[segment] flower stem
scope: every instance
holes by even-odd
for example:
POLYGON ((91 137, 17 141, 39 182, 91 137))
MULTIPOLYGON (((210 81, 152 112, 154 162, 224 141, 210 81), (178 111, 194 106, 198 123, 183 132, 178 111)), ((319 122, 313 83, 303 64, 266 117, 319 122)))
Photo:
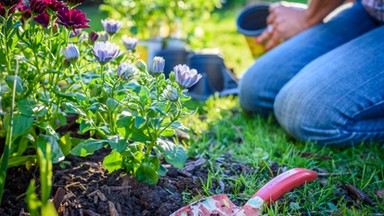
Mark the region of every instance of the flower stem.
MULTIPOLYGON (((6 138, 3 155, 0 160, 1 161, 0 166, 0 204, 1 202, 4 188, 5 184, 6 176, 7 173, 9 156, 12 144, 13 131, 13 127, 14 121, 13 121, 15 106, 16 91, 16 87, 17 79, 14 79, 13 87, 12 92, 12 99, 10 115, 9 121, 9 125, 7 131, 9 132, 6 134, 6 138)), ((17 74, 18 68, 18 62, 16 59, 16 67, 15 74, 17 74)))

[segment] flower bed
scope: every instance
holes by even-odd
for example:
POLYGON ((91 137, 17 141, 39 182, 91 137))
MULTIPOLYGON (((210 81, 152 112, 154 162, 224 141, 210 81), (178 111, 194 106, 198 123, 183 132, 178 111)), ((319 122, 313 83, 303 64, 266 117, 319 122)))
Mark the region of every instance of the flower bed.
POLYGON ((185 65, 177 65, 166 80, 164 73, 164 59, 155 56, 149 68, 135 52, 136 40, 125 36, 122 43, 128 50, 122 51, 118 45, 109 41, 122 26, 122 22, 108 19, 101 21, 106 32, 82 32, 82 28, 89 28, 89 21, 81 10, 75 9, 82 1, 31 0, 28 5, 21 1, 10 1, 2 0, 0 4, 1 42, 0 61, 1 65, 0 78, 0 139, 4 140, 0 171, 0 201, 3 194, 7 170, 14 167, 25 166, 28 170, 38 164, 40 177, 38 185, 33 178, 26 192, 26 199, 28 210, 32 215, 55 215, 58 208, 50 201, 52 184, 53 165, 61 162, 70 155, 82 157, 92 155, 95 151, 106 148, 111 149, 102 162, 104 168, 110 172, 121 170, 136 177, 138 181, 152 185, 157 184, 160 176, 167 172, 167 168, 160 164, 161 159, 178 168, 182 168, 187 158, 185 150, 171 139, 175 134, 175 129, 186 130, 179 119, 192 112, 182 106, 189 99, 184 93, 202 77, 197 71, 185 65), (76 121, 75 131, 62 129, 76 121))

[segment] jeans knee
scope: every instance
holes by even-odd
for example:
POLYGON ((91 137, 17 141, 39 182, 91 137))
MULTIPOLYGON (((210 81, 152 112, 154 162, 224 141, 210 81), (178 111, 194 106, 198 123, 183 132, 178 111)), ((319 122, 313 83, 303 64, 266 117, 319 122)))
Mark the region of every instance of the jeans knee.
POLYGON ((332 144, 343 145, 349 145, 354 138, 354 134, 342 129, 344 120, 342 116, 333 108, 328 104, 323 104, 321 99, 313 96, 310 92, 297 89, 293 87, 285 87, 280 91, 275 100, 274 107, 274 113, 277 120, 283 128, 292 136, 303 141, 313 141, 320 145, 328 145, 332 144))
POLYGON ((239 83, 239 99, 240 105, 243 110, 247 112, 256 113, 266 116, 270 115, 273 111, 273 100, 269 99, 267 95, 266 88, 268 88, 262 84, 264 84, 257 75, 254 71, 248 70, 241 79, 239 83))

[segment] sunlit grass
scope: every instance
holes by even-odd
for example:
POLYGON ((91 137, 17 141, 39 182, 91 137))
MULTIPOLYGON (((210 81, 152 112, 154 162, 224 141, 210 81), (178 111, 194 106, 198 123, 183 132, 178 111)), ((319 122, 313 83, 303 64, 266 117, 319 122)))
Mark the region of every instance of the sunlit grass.
MULTIPOLYGON (((237 97, 219 98, 215 97, 203 102, 192 101, 188 105, 191 109, 196 110, 195 114, 183 120, 184 124, 191 129, 190 133, 192 138, 187 145, 190 156, 196 158, 203 157, 208 160, 209 178, 202 180, 204 194, 194 197, 187 191, 183 194, 186 202, 219 193, 221 189, 213 186, 212 181, 223 180, 231 190, 228 195, 237 204, 241 205, 270 179, 270 164, 274 162, 281 167, 291 168, 302 167, 330 174, 301 187, 286 194, 276 203, 265 209, 264 213, 270 215, 297 215, 301 214, 312 215, 382 215, 384 211, 384 199, 377 196, 376 192, 384 188, 384 146, 376 143, 368 143, 349 148, 321 147, 313 143, 304 143, 290 138, 272 118, 264 119, 258 116, 249 116, 242 112, 239 106, 237 97), (254 168, 255 172, 251 174, 240 174, 233 178, 228 178, 220 167, 216 167, 216 161, 225 159, 237 162, 254 168), (360 201, 345 189, 343 185, 347 183, 351 184, 363 191, 371 198, 372 203, 360 201), (302 157, 303 151, 328 157, 326 159, 311 157, 302 157)), ((205 33, 202 38, 196 37, 191 40, 192 48, 196 50, 204 48, 218 48, 223 54, 227 66, 233 68, 238 77, 255 61, 251 56, 243 36, 237 32, 235 22, 236 17, 240 8, 224 11, 218 10, 213 14, 209 22, 201 23, 199 27, 205 33)), ((95 22, 96 29, 101 28, 101 24, 95 22)), ((99 14, 95 16, 92 21, 97 22, 99 14)), ((92 15, 95 9, 89 9, 92 15)))
POLYGON ((196 135, 189 146, 189 154, 194 157, 203 157, 209 160, 210 178, 204 181, 204 196, 220 193, 220 188, 209 188, 214 180, 222 180, 226 182, 226 186, 233 190, 227 195, 237 203, 242 204, 260 188, 273 177, 269 176, 270 163, 275 162, 281 167, 292 168, 301 167, 317 171, 330 173, 313 182, 287 193, 282 199, 264 211, 270 215, 295 215, 305 213, 312 215, 349 214, 356 215, 366 215, 383 213, 383 198, 378 198, 375 192, 384 188, 384 157, 383 152, 384 146, 376 143, 368 143, 349 148, 327 147, 321 147, 313 143, 304 143, 290 138, 272 118, 264 119, 258 116, 249 116, 241 111, 236 98, 211 98, 204 104, 200 104, 200 116, 197 114, 185 120, 185 124, 193 130, 196 135), (256 169, 255 174, 242 174, 233 179, 228 179, 222 169, 216 166, 216 161, 221 159, 228 160, 247 165, 256 169), (363 191, 371 198, 372 203, 360 201, 345 189, 346 182, 363 191), (302 157, 303 152, 324 156, 328 159, 313 157, 302 157))

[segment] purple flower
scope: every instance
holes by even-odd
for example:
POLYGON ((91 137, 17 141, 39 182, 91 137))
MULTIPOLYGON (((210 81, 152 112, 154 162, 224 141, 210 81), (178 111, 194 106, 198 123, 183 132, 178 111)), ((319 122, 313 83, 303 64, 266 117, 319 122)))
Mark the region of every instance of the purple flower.
POLYGON ((109 34, 112 35, 116 33, 120 28, 122 24, 120 21, 118 21, 111 19, 106 19, 108 20, 103 20, 101 21, 105 31, 109 34))
POLYGON ((168 85, 164 91, 163 91, 162 95, 167 99, 172 102, 176 102, 179 96, 178 91, 177 89, 169 85, 168 85))
POLYGON ((99 34, 94 31, 91 31, 90 35, 89 33, 89 42, 90 40, 92 44, 97 41, 98 37, 99 39, 99 34))
POLYGON ((136 65, 126 63, 123 63, 119 65, 117 71, 117 76, 120 77, 125 80, 129 80, 131 78, 140 71, 134 66, 136 65))
POLYGON ((70 43, 67 47, 63 48, 62 52, 67 61, 71 63, 75 62, 79 57, 80 53, 78 47, 75 45, 71 44, 70 43))
POLYGON ((164 72, 165 62, 164 58, 160 57, 157 57, 157 56, 153 58, 152 64, 151 71, 155 76, 160 74, 164 72))
POLYGON ((42 25, 43 27, 47 28, 49 23, 49 16, 46 11, 43 11, 42 13, 34 17, 34 21, 42 25))
POLYGON ((135 38, 124 35, 123 34, 122 41, 123 39, 123 43, 125 47, 128 51, 134 50, 138 42, 139 41, 135 38))
POLYGON ((94 46, 92 49, 92 51, 97 60, 101 64, 105 64, 117 57, 118 57, 119 53, 119 48, 116 44, 108 42, 95 42, 94 46))
POLYGON ((202 75, 197 73, 198 72, 194 69, 190 69, 187 65, 178 65, 174 67, 175 76, 176 80, 182 89, 183 88, 189 88, 195 84, 201 79, 202 75))
POLYGON ((57 23, 64 26, 69 29, 74 30, 82 28, 89 28, 88 22, 91 20, 86 19, 86 15, 80 10, 73 9, 69 10, 65 7, 61 8, 59 8, 58 11, 57 15, 58 19, 57 23))
POLYGON ((18 4, 21 0, 0 0, 0 4, 5 8, 10 8, 18 4))

